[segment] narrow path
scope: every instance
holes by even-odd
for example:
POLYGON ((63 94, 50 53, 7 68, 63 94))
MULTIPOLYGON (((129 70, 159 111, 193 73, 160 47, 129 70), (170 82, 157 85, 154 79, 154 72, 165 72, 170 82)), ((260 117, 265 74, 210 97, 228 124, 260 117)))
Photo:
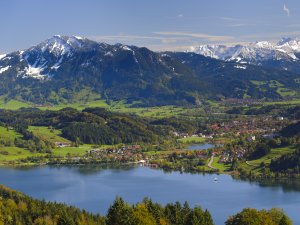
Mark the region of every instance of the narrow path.
POLYGON ((215 169, 216 171, 216 168, 212 166, 212 164, 214 159, 214 155, 213 153, 208 164, 208 167, 212 169, 215 169))
POLYGON ((257 166, 252 164, 248 161, 245 162, 245 163, 250 166, 255 167, 257 166))

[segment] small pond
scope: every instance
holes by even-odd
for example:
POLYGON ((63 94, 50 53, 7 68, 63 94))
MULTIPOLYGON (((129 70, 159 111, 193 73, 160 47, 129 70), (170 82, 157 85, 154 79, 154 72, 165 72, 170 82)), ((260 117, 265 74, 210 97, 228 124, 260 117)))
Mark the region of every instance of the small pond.
POLYGON ((198 150, 207 150, 211 148, 214 148, 215 146, 214 144, 208 143, 202 143, 200 144, 192 144, 187 147, 187 150, 193 150, 191 151, 198 150))

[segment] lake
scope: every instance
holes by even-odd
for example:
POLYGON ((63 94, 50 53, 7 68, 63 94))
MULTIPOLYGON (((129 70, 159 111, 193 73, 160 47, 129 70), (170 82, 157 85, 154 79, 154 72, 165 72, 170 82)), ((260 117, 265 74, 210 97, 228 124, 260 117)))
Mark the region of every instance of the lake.
POLYGON ((188 150, 205 150, 215 147, 215 146, 214 144, 206 143, 203 143, 199 144, 193 144, 188 146, 187 149, 188 150))
POLYGON ((146 196, 157 202, 164 204, 170 202, 180 201, 181 202, 188 201, 191 206, 200 205, 204 208, 207 208, 212 214, 216 225, 224 224, 229 215, 236 213, 246 207, 251 207, 260 209, 264 208, 279 207, 284 209, 293 220, 294 224, 300 224, 299 210, 300 202, 300 184, 288 183, 288 185, 276 183, 262 183, 243 181, 234 179, 228 175, 200 174, 194 174, 175 172, 165 172, 161 170, 156 170, 145 167, 137 167, 117 169, 104 168, 99 166, 68 166, 57 167, 45 166, 25 169, 0 168, 0 183, 39 199, 45 199, 51 201, 64 202, 92 212, 105 214, 109 206, 113 201, 117 195, 122 197, 127 201, 131 203, 135 203, 142 200, 146 196), (218 182, 213 181, 217 176, 218 182))

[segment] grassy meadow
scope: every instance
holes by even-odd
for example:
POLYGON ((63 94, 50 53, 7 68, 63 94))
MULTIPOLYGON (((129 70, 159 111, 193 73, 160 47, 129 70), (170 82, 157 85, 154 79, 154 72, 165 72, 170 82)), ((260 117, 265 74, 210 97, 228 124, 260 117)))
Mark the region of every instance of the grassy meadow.
POLYGON ((58 142, 63 142, 70 143, 70 141, 60 136, 61 135, 61 131, 56 129, 40 126, 29 126, 28 130, 34 134, 34 136, 38 137, 42 140, 44 141, 48 141, 53 143, 58 142))

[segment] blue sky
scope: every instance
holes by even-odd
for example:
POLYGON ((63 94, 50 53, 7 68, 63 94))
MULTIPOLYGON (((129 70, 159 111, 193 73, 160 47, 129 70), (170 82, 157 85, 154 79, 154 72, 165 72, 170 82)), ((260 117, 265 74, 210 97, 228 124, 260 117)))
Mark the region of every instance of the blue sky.
POLYGON ((211 43, 233 44, 261 40, 268 40, 275 41, 285 36, 295 37, 300 35, 300 0, 183 0, 0 0, 0 53, 6 53, 16 50, 25 49, 42 41, 56 34, 83 36, 94 40, 112 43, 122 43, 148 47, 154 50, 183 50, 195 45, 211 43))

